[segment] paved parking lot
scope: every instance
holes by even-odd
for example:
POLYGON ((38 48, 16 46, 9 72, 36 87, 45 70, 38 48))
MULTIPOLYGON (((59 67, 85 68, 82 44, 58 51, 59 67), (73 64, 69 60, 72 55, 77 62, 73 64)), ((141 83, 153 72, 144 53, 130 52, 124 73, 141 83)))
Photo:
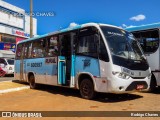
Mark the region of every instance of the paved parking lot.
MULTIPOLYGON (((130 94, 101 94, 94 100, 86 100, 81 98, 78 90, 76 90, 65 88, 56 87, 52 86, 42 85, 40 88, 35 90, 29 89, 13 92, 8 93, 4 94, 0 94, 0 111, 159 111, 160 109, 160 90, 156 90, 158 91, 154 93, 146 93, 138 92, 130 94)), ((154 118, 152 119, 157 119, 158 120, 158 118, 154 118)), ((148 119, 150 118, 144 118, 146 119, 144 120, 148 119)), ((127 119, 131 119, 129 118, 124 118, 127 119)), ((113 119, 117 119, 119 118, 115 118, 113 119)), ((67 118, 62 118, 65 119, 67 118)), ((87 118, 90 119, 92 118, 87 118)), ((140 118, 135 118, 138 119, 140 118)))

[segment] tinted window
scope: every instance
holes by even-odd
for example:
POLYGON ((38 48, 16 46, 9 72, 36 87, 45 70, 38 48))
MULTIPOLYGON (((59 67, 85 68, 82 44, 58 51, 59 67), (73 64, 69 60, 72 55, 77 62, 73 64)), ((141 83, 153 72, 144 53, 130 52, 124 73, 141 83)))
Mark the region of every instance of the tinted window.
POLYGON ((29 42, 27 44, 26 42, 28 51, 27 54, 27 58, 31 58, 32 56, 32 44, 33 43, 29 42))
POLYGON ((32 54, 32 58, 46 57, 45 56, 45 39, 41 39, 41 40, 34 41, 33 43, 32 54))
POLYGON ((57 36, 53 36, 48 38, 47 37, 48 43, 46 54, 47 57, 53 57, 58 55, 58 37, 57 36))
POLYGON ((71 54, 71 35, 69 34, 65 34, 63 35, 64 34, 60 35, 60 40, 61 44, 60 51, 60 55, 65 56, 70 56, 71 54))
POLYGON ((137 38, 140 43, 142 48, 145 53, 152 53, 156 52, 157 48, 158 50, 159 44, 159 35, 158 30, 149 30, 147 31, 133 32, 134 36, 137 38))
POLYGON ((102 39, 101 39, 100 43, 99 54, 99 58, 104 61, 109 62, 108 52, 107 51, 104 43, 102 39))
POLYGON ((95 41, 94 40, 94 35, 90 35, 88 36, 83 36, 79 37, 79 42, 77 48, 77 52, 76 53, 78 54, 85 55, 93 57, 97 57, 97 46, 95 41))
POLYGON ((22 44, 18 44, 17 46, 16 53, 16 59, 20 59, 21 57, 21 56, 23 49, 22 44))

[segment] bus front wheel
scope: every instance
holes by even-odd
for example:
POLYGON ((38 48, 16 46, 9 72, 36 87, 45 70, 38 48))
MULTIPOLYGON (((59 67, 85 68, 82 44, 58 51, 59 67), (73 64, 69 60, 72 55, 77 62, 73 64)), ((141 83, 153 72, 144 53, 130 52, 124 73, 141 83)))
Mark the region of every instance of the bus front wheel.
POLYGON ((35 89, 36 87, 35 79, 34 75, 30 75, 29 78, 29 84, 31 89, 35 89))
POLYGON ((89 79, 83 79, 80 83, 80 93, 82 97, 82 98, 87 99, 93 99, 95 97, 96 93, 94 90, 94 86, 92 81, 89 79))

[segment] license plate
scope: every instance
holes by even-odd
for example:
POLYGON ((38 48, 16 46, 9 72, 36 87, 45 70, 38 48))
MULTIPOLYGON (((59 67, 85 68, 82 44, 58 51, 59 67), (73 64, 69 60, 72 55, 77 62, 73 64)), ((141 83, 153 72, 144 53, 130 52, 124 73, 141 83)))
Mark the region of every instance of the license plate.
POLYGON ((142 85, 137 85, 137 90, 143 89, 145 87, 142 85))

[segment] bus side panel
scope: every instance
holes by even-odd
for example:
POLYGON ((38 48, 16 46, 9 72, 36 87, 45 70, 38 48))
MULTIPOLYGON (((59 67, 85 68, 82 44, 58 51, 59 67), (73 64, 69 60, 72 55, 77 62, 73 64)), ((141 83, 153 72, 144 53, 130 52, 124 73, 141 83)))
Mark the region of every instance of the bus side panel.
POLYGON ((112 72, 112 67, 111 63, 100 60, 99 59, 100 67, 100 76, 99 80, 96 80, 96 87, 97 91, 102 92, 108 92, 108 87, 112 79, 112 75, 111 70, 112 72))
POLYGON ((35 78, 35 82, 38 83, 46 84, 45 74, 46 70, 45 63, 45 59, 43 58, 38 58, 34 59, 27 59, 26 62, 26 71, 27 73, 32 72, 33 73, 35 78))
POLYGON ((45 58, 45 65, 44 65, 46 69, 46 79, 47 83, 45 84, 52 85, 57 85, 58 83, 57 77, 58 73, 57 74, 58 70, 57 72, 57 65, 58 67, 57 62, 57 57, 52 57, 48 58, 45 58))
POLYGON ((159 66, 160 66, 159 61, 159 49, 154 53, 150 54, 146 54, 147 59, 150 67, 151 67, 151 71, 159 70, 160 69, 159 66), (154 59, 154 63, 153 61, 154 59))
POLYGON ((57 62, 56 64, 55 58, 38 58, 34 59, 28 59, 26 62, 27 67, 26 69, 27 73, 32 72, 34 73, 35 77, 36 83, 46 84, 53 85, 57 85, 57 62))
POLYGON ((80 73, 86 73, 84 72, 89 73, 93 76, 99 77, 100 75, 99 64, 99 60, 94 58, 83 56, 76 56, 75 63, 75 71, 76 75, 80 73))
POLYGON ((150 67, 151 69, 152 72, 153 70, 153 73, 156 79, 158 87, 159 85, 160 87, 160 72, 154 72, 155 71, 160 71, 160 60, 159 56, 160 52, 160 48, 158 48, 158 50, 154 53, 150 54, 146 54, 147 59, 150 67))
POLYGON ((20 80, 20 60, 15 60, 15 65, 14 70, 15 68, 14 72, 15 70, 14 77, 15 80, 20 80))
MULTIPOLYGON (((92 79, 94 76, 93 82, 95 91, 99 92, 98 91, 96 85, 96 80, 99 80, 100 75, 99 60, 97 59, 85 56, 76 56, 75 59, 75 75, 77 75, 77 76, 81 74, 87 74, 91 75, 92 79)), ((79 83, 77 82, 76 82, 77 84, 79 83)))

